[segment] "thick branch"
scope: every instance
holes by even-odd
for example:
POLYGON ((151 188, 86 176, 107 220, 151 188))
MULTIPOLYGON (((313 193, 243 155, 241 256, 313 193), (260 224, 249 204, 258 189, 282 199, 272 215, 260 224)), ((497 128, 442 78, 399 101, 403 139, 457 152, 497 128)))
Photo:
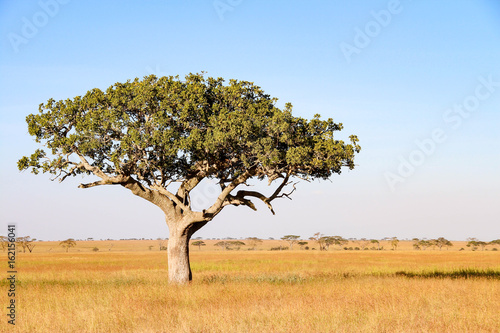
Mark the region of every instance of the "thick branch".
POLYGON ((232 196, 228 196, 228 197, 224 203, 223 206, 232 205, 236 206, 243 205, 247 206, 253 210, 255 211, 257 210, 253 202, 245 198, 239 198, 232 196))
POLYGON ((113 184, 102 180, 91 183, 85 184, 81 184, 77 187, 80 188, 88 188, 101 185, 104 185, 113 184))
POLYGON ((103 179, 107 179, 110 178, 110 177, 97 167, 95 167, 91 166, 85 158, 77 151, 76 153, 79 158, 80 158, 82 166, 87 170, 91 172, 95 175, 103 179))
POLYGON ((226 187, 222 191, 218 197, 213 205, 207 210, 203 212, 205 217, 209 218, 213 218, 217 214, 218 214, 223 207, 225 202, 230 195, 231 191, 235 189, 239 185, 243 183, 254 174, 254 170, 248 170, 239 176, 234 180, 226 187))
POLYGON ((150 188, 165 196, 173 202, 183 210, 187 212, 192 212, 189 206, 184 205, 179 199, 178 197, 169 191, 164 188, 160 186, 155 185, 150 188))
POLYGON ((171 209, 173 208, 173 203, 169 198, 162 194, 157 191, 152 191, 148 188, 144 187, 142 184, 135 180, 131 177, 127 177, 125 182, 121 183, 122 186, 130 190, 133 194, 142 198, 154 204, 160 208, 167 215, 172 213, 171 209))
POLYGON ((285 196, 290 199, 289 197, 295 190, 295 183, 294 188, 290 193, 282 193, 280 196, 280 193, 285 186, 289 184, 288 180, 290 175, 288 173, 284 178, 283 182, 281 183, 275 191, 270 197, 266 197, 266 196, 259 192, 253 191, 248 191, 242 190, 238 191, 234 198, 241 200, 248 200, 244 197, 249 196, 256 197, 265 203, 268 207, 273 215, 275 215, 275 213, 271 203, 272 200, 285 196))
POLYGON ((275 199, 279 194, 284 187, 285 186, 289 184, 288 182, 290 174, 288 172, 283 181, 273 194, 269 197, 269 201, 271 201, 275 199))
POLYGON ((259 192, 253 191, 249 191, 241 190, 239 191, 238 191, 235 197, 236 199, 245 200, 249 200, 244 198, 246 196, 250 196, 255 197, 263 201, 268 207, 274 216, 276 214, 275 213, 271 204, 270 203, 271 199, 267 197, 259 192))

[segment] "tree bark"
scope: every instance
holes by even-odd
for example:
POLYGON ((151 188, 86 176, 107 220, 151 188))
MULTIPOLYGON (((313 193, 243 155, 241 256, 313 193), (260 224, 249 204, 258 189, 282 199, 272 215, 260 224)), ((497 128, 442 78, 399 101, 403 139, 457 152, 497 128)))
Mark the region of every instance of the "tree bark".
POLYGON ((190 268, 189 253, 189 242, 191 235, 186 227, 179 227, 169 226, 168 255, 168 266, 169 282, 176 284, 184 284, 189 283, 192 279, 192 273, 190 268))

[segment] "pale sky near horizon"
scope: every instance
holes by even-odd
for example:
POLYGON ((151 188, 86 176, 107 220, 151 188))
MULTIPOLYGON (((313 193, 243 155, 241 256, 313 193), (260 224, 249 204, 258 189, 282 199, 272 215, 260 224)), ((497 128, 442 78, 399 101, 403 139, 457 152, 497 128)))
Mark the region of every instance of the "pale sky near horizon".
MULTIPOLYGON (((492 0, 464 1, 377 1, 281 1, 247 0, 97 1, 41 0, 37 1, 0 1, 0 229, 0 235, 6 234, 7 223, 17 223, 19 234, 45 240, 92 237, 96 239, 145 238, 168 237, 168 229, 158 208, 118 187, 76 188, 82 178, 69 179, 63 183, 51 182, 47 174, 34 175, 17 170, 16 161, 39 147, 28 134, 25 118, 47 100, 72 98, 96 87, 104 89, 115 83, 151 74, 183 76, 188 73, 206 71, 208 76, 251 81, 279 100, 278 106, 291 101, 296 116, 310 118, 316 113, 344 124, 344 129, 338 136, 358 135, 362 149, 356 160, 357 168, 332 177, 332 181, 300 182, 291 200, 274 201, 274 216, 259 202, 257 213, 245 207, 228 207, 193 237, 280 237, 292 233, 307 239, 317 232, 349 238, 380 238, 391 236, 402 238, 433 238, 442 236, 454 241, 474 237, 487 241, 500 238, 500 133, 500 2, 492 0)), ((205 182, 194 197, 199 208, 215 199, 216 192, 209 182, 205 182)), ((262 190, 269 194, 274 189, 263 186, 262 190)))

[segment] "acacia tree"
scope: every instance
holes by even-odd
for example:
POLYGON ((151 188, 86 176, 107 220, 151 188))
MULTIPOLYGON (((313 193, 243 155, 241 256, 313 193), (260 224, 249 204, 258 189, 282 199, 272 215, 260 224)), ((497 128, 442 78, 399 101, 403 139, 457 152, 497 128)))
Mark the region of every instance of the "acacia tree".
POLYGON ((245 243, 240 241, 230 240, 225 240, 218 242, 213 246, 218 246, 222 248, 224 250, 229 250, 234 249, 231 247, 235 246, 238 251, 241 246, 245 245, 245 243))
POLYGON ((392 250, 396 250, 399 244, 399 239, 398 241, 397 237, 387 237, 383 239, 389 241, 390 246, 391 244, 392 250))
POLYGON ((281 239, 288 242, 290 247, 290 250, 293 250, 293 245, 299 241, 297 240, 301 237, 297 235, 286 235, 281 238, 281 239))
POLYGON ((440 237, 431 241, 435 242, 434 243, 439 249, 441 251, 443 246, 450 247, 448 246, 453 246, 453 245, 450 241, 443 237, 440 237))
POLYGON ((169 230, 168 269, 170 282, 185 283, 192 279, 189 261, 189 241, 192 235, 210 221, 229 205, 244 206, 257 210, 252 199, 259 199, 275 214, 271 203, 276 199, 289 196, 296 188, 290 189, 292 179, 327 179, 334 174, 340 174, 343 167, 354 169, 354 155, 361 150, 356 136, 350 136, 350 144, 334 138, 334 132, 342 130, 342 125, 330 119, 322 120, 318 114, 310 120, 292 116, 292 105, 287 103, 282 110, 275 106, 277 101, 251 82, 232 80, 226 85, 222 78, 205 78, 203 74, 188 74, 182 82, 178 76, 157 78, 153 75, 123 83, 116 83, 105 91, 94 89, 82 96, 56 101, 52 99, 39 106, 39 113, 27 116, 29 134, 49 150, 37 149, 33 154, 18 161, 19 170, 31 169, 32 173, 47 172, 60 181, 82 174, 96 176, 99 180, 79 185, 83 188, 105 185, 119 185, 159 207, 164 212, 169 230), (191 204, 191 192, 205 179, 215 179, 220 187, 219 196, 203 210, 195 210, 191 204), (270 194, 238 189, 252 179, 267 180, 269 185, 276 184, 270 194))
POLYGON ((324 236, 322 233, 318 232, 313 235, 313 236, 309 238, 309 240, 317 242, 319 246, 319 249, 320 251, 325 250, 324 237, 324 236))
POLYGON ((32 243, 37 240, 35 239, 31 239, 31 237, 30 236, 26 236, 22 237, 18 237, 16 240, 17 245, 23 248, 23 253, 25 253, 26 249, 26 247, 29 251, 31 253, 36 245, 32 243))
POLYGON ((250 237, 246 239, 248 244, 251 247, 249 248, 253 250, 255 249, 257 245, 259 245, 263 243, 263 241, 257 237, 250 237))
POLYGON ((487 244, 490 245, 494 245, 492 246, 496 245, 500 245, 500 239, 496 239, 491 241, 487 244))
POLYGON ((380 246, 380 242, 379 241, 375 239, 371 239, 370 242, 371 244, 375 244, 377 245, 377 249, 380 250, 381 250, 380 246))
POLYGON ((59 245, 63 247, 64 248, 66 248, 66 252, 68 252, 71 247, 75 247, 76 245, 76 241, 74 239, 70 238, 64 241, 61 241, 59 245))
POLYGON ((192 242, 193 247, 194 246, 198 246, 199 248, 199 250, 201 250, 201 246, 206 246, 205 242, 201 240, 199 240, 192 242))
POLYGON ((330 236, 331 242, 332 244, 340 246, 339 247, 339 249, 342 249, 343 246, 347 244, 348 244, 348 240, 344 238, 341 236, 332 236, 331 238, 330 236))
POLYGON ((364 238, 362 238, 358 240, 355 240, 355 243, 358 244, 360 249, 363 250, 371 243, 371 240, 364 238))

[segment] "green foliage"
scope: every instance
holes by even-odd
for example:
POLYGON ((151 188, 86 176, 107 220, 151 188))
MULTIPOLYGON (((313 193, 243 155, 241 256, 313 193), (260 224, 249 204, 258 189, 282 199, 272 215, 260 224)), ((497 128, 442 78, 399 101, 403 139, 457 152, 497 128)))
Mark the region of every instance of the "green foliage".
POLYGON ((38 149, 31 155, 20 159, 17 166, 21 170, 29 169, 34 173, 49 172, 62 182, 66 177, 81 174, 104 174, 110 177, 129 176, 146 185, 156 184, 165 187, 169 182, 193 177, 202 167, 205 171, 204 177, 231 180, 248 170, 252 170, 252 175, 260 179, 267 177, 271 180, 281 177, 282 173, 309 179, 326 179, 334 173, 341 173, 341 167, 354 168, 354 154, 360 150, 356 136, 350 136, 350 144, 334 139, 334 132, 342 130, 342 124, 334 123, 332 119, 320 120, 319 115, 310 120, 292 116, 292 106, 288 103, 282 111, 274 105, 277 100, 264 93, 262 89, 251 82, 232 80, 226 86, 222 78, 205 78, 203 74, 188 74, 183 82, 177 77, 157 77, 153 75, 123 83, 117 83, 105 90, 92 89, 83 96, 58 101, 51 99, 40 105, 38 114, 32 114, 27 117, 29 134, 35 137, 36 142, 43 144, 49 151, 38 149))

